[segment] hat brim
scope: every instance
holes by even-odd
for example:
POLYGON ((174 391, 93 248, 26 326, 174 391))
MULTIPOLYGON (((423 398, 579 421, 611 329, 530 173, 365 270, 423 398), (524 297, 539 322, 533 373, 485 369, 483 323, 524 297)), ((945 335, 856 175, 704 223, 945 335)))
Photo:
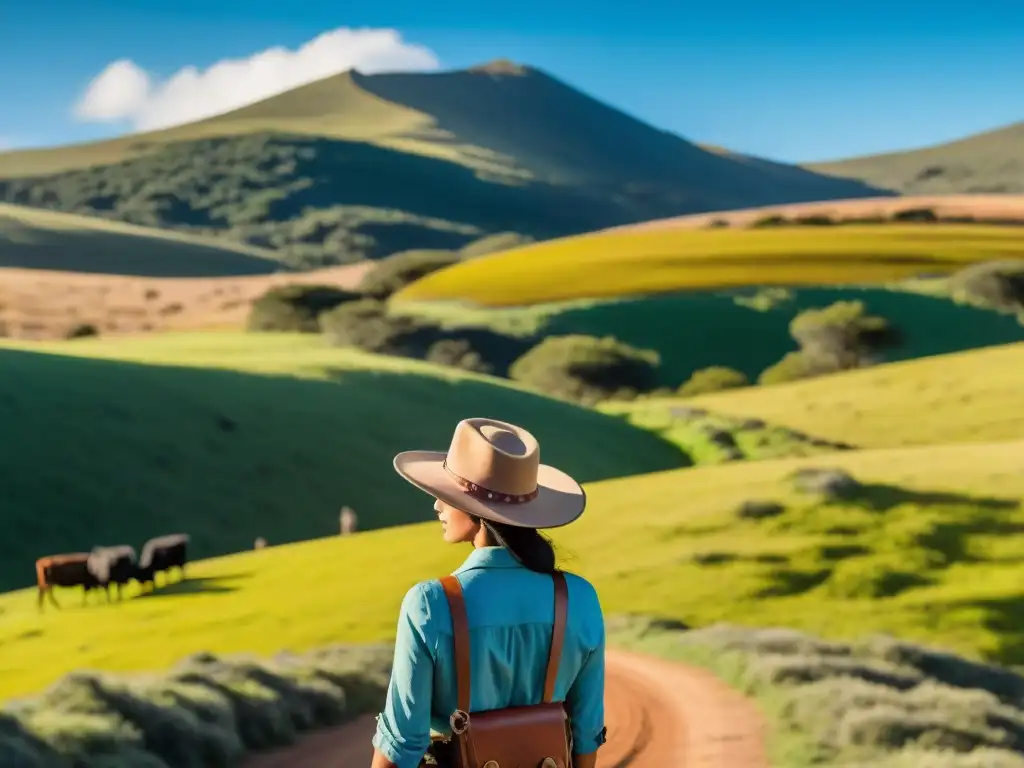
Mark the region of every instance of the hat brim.
POLYGON ((435 451, 406 451, 394 457, 394 468, 403 478, 426 493, 464 512, 487 520, 512 526, 539 529, 562 527, 574 521, 582 515, 586 504, 586 495, 582 487, 566 473, 547 465, 540 465, 538 472, 538 495, 530 502, 514 504, 481 499, 464 491, 444 467, 447 453, 435 451))

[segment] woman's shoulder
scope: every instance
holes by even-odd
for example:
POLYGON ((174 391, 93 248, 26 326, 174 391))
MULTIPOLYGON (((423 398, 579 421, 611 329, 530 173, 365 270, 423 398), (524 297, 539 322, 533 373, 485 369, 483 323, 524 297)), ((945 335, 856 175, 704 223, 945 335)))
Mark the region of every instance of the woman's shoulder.
POLYGON ((567 584, 569 592, 570 604, 574 603, 579 604, 585 609, 595 611, 600 615, 601 609, 596 589, 588 580, 581 576, 567 571, 563 571, 567 584))

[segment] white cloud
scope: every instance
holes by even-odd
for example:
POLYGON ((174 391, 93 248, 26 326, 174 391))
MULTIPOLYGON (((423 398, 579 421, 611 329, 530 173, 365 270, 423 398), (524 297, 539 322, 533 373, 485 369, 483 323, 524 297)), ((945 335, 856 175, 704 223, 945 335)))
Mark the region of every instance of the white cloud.
POLYGON ((339 28, 320 35, 293 51, 280 47, 270 48, 243 59, 222 60, 201 71, 193 66, 184 67, 165 80, 157 81, 132 61, 125 59, 111 62, 89 85, 74 109, 74 117, 83 122, 128 122, 137 130, 151 130, 186 123, 226 112, 319 79, 353 68, 365 73, 438 69, 439 62, 434 53, 425 47, 405 42, 396 30, 339 28))

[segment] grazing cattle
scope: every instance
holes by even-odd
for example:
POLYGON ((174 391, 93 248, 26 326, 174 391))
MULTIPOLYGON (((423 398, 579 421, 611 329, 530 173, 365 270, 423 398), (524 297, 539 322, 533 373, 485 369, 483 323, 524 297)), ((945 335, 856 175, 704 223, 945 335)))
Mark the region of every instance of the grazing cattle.
POLYGON ((178 568, 182 579, 184 578, 187 561, 187 547, 190 537, 186 534, 172 534, 153 538, 146 542, 139 557, 135 578, 142 585, 150 584, 152 588, 156 586, 156 575, 162 571, 166 574, 165 579, 169 580, 171 569, 178 568))
POLYGON ((123 586, 136 577, 137 564, 135 550, 130 546, 122 545, 111 547, 95 547, 90 554, 87 566, 89 571, 95 578, 99 587, 103 589, 110 601, 110 586, 116 584, 117 588, 118 600, 122 599, 123 586))
POLYGON ((74 553, 48 556, 38 559, 36 565, 38 592, 38 607, 42 610, 44 598, 48 596, 50 601, 56 608, 60 608, 53 593, 53 587, 83 587, 83 605, 85 602, 89 591, 100 586, 88 567, 89 553, 74 553))

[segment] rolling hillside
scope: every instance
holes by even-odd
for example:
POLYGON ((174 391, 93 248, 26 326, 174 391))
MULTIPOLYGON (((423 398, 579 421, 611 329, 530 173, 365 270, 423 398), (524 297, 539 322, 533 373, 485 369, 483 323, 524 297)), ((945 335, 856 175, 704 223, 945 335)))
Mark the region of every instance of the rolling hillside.
POLYGON ((516 306, 590 298, 609 298, 752 286, 811 286, 879 283, 920 274, 947 273, 969 263, 1024 256, 1024 238, 1019 227, 958 224, 903 225, 850 225, 838 227, 788 227, 761 229, 690 229, 673 227, 628 229, 593 233, 529 245, 463 263, 429 274, 396 294, 395 301, 452 301, 491 307, 516 306))
POLYGON ((920 149, 832 161, 805 164, 806 169, 838 177, 861 180, 874 186, 906 194, 1001 193, 1024 193, 1024 121, 947 143, 920 149))
MULTIPOLYGON (((588 484, 588 512, 574 525, 552 532, 563 565, 594 582, 606 614, 637 613, 679 619, 696 626, 722 620, 753 626, 794 626, 833 636, 860 636, 873 631, 891 632, 1012 663, 1024 657, 1024 636, 1009 620, 1020 607, 1021 536, 1006 536, 1024 525, 1023 441, 978 445, 849 452, 810 459, 766 461, 673 471, 588 484), (825 466, 845 469, 861 483, 856 493, 843 500, 820 500, 794 492, 790 476, 796 469, 825 466), (747 500, 774 500, 785 506, 774 519, 746 519, 737 512, 747 500), (913 580, 905 571, 920 568, 913 580)), ((451 571, 465 556, 467 550, 442 544, 436 522, 277 547, 191 565, 189 581, 119 605, 78 608, 76 598, 64 593, 65 611, 37 612, 30 590, 0 597, 0 642, 5 650, 0 699, 37 690, 72 669, 149 669, 166 666, 198 651, 270 654, 350 641, 391 640, 401 598, 413 583, 451 571), (374 574, 374 598, 357 586, 374 574)))
POLYGON ((267 252, 222 241, 212 241, 110 221, 19 206, 0 204, 0 268, 29 268, 35 270, 65 270, 74 272, 159 277, 198 277, 232 275, 262 275, 281 270, 281 266, 267 252))
POLYGON ((877 195, 881 192, 858 182, 823 176, 792 166, 753 163, 710 152, 680 138, 647 125, 533 68, 484 67, 443 73, 362 75, 353 71, 319 81, 227 114, 181 127, 89 144, 0 154, 0 201, 96 215, 141 224, 223 236, 274 250, 289 265, 307 267, 356 261, 410 248, 452 248, 497 232, 514 232, 541 239, 678 214, 768 204, 877 195))
POLYGON ((811 287, 795 289, 747 290, 693 292, 495 308, 454 306, 444 302, 395 302, 392 313, 422 317, 453 330, 488 328, 522 338, 525 344, 535 345, 547 337, 580 334, 597 337, 612 336, 637 348, 655 350, 659 356, 658 385, 676 389, 696 371, 711 366, 727 366, 745 374, 751 381, 798 346, 790 331, 790 323, 803 311, 827 307, 839 302, 861 301, 869 314, 880 316, 899 331, 899 338, 880 355, 884 361, 904 360, 1024 340, 1024 325, 1016 317, 955 302, 946 297, 905 292, 884 287, 811 287))
POLYGON ((191 533, 198 556, 249 549, 258 535, 275 544, 337 533, 340 506, 353 506, 363 530, 427 519, 434 515, 421 493, 394 476, 390 461, 398 450, 446 445, 455 422, 472 414, 496 414, 534 430, 545 446, 545 459, 564 466, 586 482, 689 464, 688 458, 670 443, 612 417, 509 387, 496 380, 413 362, 326 347, 317 337, 255 334, 172 334, 115 342, 95 340, 42 344, 4 342, 0 347, 0 412, 6 451, 0 470, 3 499, 0 521, 9 535, 0 538, 0 589, 31 583, 33 559, 46 553, 83 550, 99 543, 141 543, 150 536, 181 530, 191 533))
POLYGON ((737 417, 756 418, 830 439, 847 441, 861 447, 886 447, 1018 439, 1024 438, 1024 342, 891 364, 775 386, 750 388, 676 401, 653 401, 638 408, 700 408, 737 417))

